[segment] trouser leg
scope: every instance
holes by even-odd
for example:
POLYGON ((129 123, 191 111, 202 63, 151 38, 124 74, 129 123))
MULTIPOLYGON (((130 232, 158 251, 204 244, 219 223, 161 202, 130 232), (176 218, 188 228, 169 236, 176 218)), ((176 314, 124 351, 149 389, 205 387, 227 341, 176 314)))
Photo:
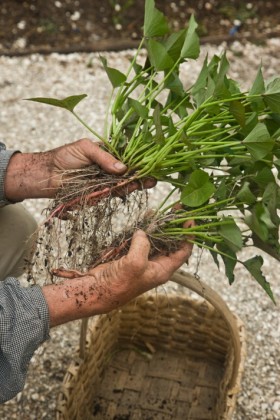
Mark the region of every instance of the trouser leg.
POLYGON ((26 259, 31 257, 34 241, 36 238, 36 234, 37 224, 35 220, 27 210, 20 204, 13 204, 0 208, 0 280, 4 280, 8 276, 12 276, 17 277, 23 274, 26 259))

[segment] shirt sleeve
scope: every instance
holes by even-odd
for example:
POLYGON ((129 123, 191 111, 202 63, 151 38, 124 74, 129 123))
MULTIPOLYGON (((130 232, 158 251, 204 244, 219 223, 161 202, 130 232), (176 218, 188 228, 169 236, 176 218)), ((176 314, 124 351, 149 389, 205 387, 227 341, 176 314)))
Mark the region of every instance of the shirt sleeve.
POLYGON ((6 148, 4 144, 0 142, 0 207, 3 207, 4 205, 11 204, 5 197, 4 187, 4 183, 6 171, 9 161, 11 157, 16 151, 14 150, 6 150, 6 148))
POLYGON ((49 313, 48 306, 41 289, 38 285, 25 288, 21 287, 18 280, 9 276, 6 280, 0 282, 0 403, 3 403, 13 398, 19 392, 23 389, 30 360, 36 349, 45 341, 49 338, 49 313))

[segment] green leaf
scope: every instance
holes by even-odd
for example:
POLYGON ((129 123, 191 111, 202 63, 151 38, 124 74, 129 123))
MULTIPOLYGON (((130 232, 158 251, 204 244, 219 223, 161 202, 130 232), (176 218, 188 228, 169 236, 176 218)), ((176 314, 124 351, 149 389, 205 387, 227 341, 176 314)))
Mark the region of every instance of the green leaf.
POLYGON ((260 170, 259 170, 257 174, 254 178, 254 182, 260 186, 262 188, 264 188, 268 183, 273 182, 274 182, 274 176, 272 172, 268 167, 265 167, 260 170))
POLYGON ((134 57, 129 60, 132 64, 135 74, 138 75, 142 72, 143 68, 142 66, 135 61, 134 57))
POLYGON ((164 136, 162 128, 161 117, 161 111, 160 106, 161 105, 157 104, 154 110, 153 117, 154 122, 156 130, 156 134, 154 137, 154 141, 159 144, 163 144, 164 142, 164 136))
POLYGON ((186 95, 185 92, 183 85, 179 77, 173 72, 167 77, 164 83, 164 87, 175 93, 177 95, 181 97, 181 98, 186 95))
POLYGON ((191 89, 191 93, 194 95, 203 89, 204 90, 207 85, 207 77, 209 73, 208 67, 207 65, 208 57, 206 56, 204 60, 203 65, 199 74, 196 80, 191 89))
POLYGON ((264 205, 268 210, 270 214, 272 222, 278 226, 279 224, 279 217, 277 213, 278 208, 279 210, 280 204, 280 187, 274 182, 270 182, 266 187, 263 196, 262 200, 264 205))
POLYGON ((219 243, 217 246, 217 250, 221 252, 221 257, 224 263, 226 276, 227 276, 230 285, 234 282, 235 278, 234 274, 234 270, 237 262, 237 258, 235 252, 224 243, 219 243))
POLYGON ((237 81, 231 80, 233 79, 228 78, 227 81, 227 87, 229 91, 232 95, 239 94, 241 94, 241 91, 237 81))
POLYGON ((129 107, 133 108, 137 115, 144 119, 145 119, 148 117, 148 113, 149 113, 148 109, 144 106, 138 101, 132 98, 128 98, 128 103, 129 107))
POLYGON ((222 98, 226 98, 231 97, 231 95, 227 81, 226 74, 228 70, 229 66, 229 62, 228 61, 225 52, 221 57, 219 62, 218 71, 216 75, 213 79, 215 83, 215 88, 214 95, 217 97, 222 98))
POLYGON ((159 37, 164 35, 168 33, 169 31, 168 21, 162 12, 155 8, 155 4, 154 0, 146 0, 145 3, 144 26, 144 37, 159 37))
POLYGON ((251 155, 252 155, 254 159, 259 160, 264 158, 273 148, 275 142, 271 138, 269 133, 264 123, 258 123, 243 141, 251 155))
POLYGON ((258 69, 258 71, 256 77, 250 90, 248 96, 249 101, 252 103, 252 108, 258 110, 262 110, 266 107, 265 106, 263 99, 261 95, 265 92, 265 85, 262 72, 261 65, 260 65, 258 69), (253 98, 249 97, 254 95, 260 95, 257 97, 253 98))
POLYGON ((78 95, 70 96, 60 100, 58 99, 52 98, 38 97, 25 99, 27 100, 35 102, 42 103, 53 106, 62 108, 72 112, 78 103, 82 101, 88 95, 84 94, 80 94, 82 95, 78 95))
POLYGON ((265 86, 262 71, 261 65, 260 65, 255 79, 251 88, 249 92, 249 96, 253 95, 257 95, 262 94, 265 92, 265 86))
POLYGON ((240 201, 250 205, 256 202, 256 198, 255 196, 250 189, 250 184, 247 182, 245 182, 242 186, 240 190, 237 195, 237 197, 240 201))
POLYGON ((217 188, 214 196, 218 201, 223 200, 227 198, 229 193, 226 183, 226 177, 223 177, 219 183, 218 188, 216 184, 216 186, 217 188))
POLYGON ((107 66, 107 61, 105 57, 100 56, 100 59, 106 72, 109 79, 114 89, 115 88, 121 86, 122 84, 126 82, 126 77, 123 73, 118 70, 107 66))
POLYGON ((274 303, 275 305, 276 303, 270 285, 267 281, 263 274, 261 269, 263 264, 263 258, 260 256, 256 256, 252 258, 247 260, 248 261, 243 262, 243 264, 250 273, 257 281, 265 291, 274 303))
POLYGON ((280 159, 278 159, 274 161, 274 164, 277 169, 278 173, 278 179, 280 179, 280 159))
POLYGON ((275 241, 273 241, 272 245, 266 241, 262 241, 256 234, 252 233, 252 238, 254 246, 260 249, 277 260, 280 261, 280 247, 279 243, 278 232, 276 232, 276 237, 275 241))
POLYGON ((279 114, 280 106, 280 78, 276 77, 267 85, 265 93, 263 95, 264 101, 266 104, 271 110, 271 111, 279 114))
POLYGON ((168 69, 170 69, 174 64, 173 60, 172 59, 168 53, 164 45, 159 42, 154 40, 155 39, 150 39, 147 45, 150 61, 153 67, 158 71, 162 71, 168 69))
POLYGON ((175 63, 180 57, 181 49, 182 49, 184 42, 186 34, 186 29, 183 29, 179 31, 171 34, 164 43, 166 49, 168 53, 175 63))
POLYGON ((230 249, 234 252, 236 252, 242 249, 243 243, 241 231, 234 221, 233 218, 228 217, 223 219, 225 221, 229 221, 232 223, 219 226, 218 231, 230 249))
POLYGON ((266 117, 264 121, 269 132, 272 138, 278 139, 280 136, 280 114, 276 114, 274 113, 266 117))
POLYGON ((196 32, 198 25, 193 15, 192 15, 189 21, 188 29, 186 35, 184 43, 181 52, 181 58, 190 58, 194 59, 198 58, 200 51, 199 38, 196 32))
POLYGON ((258 123, 258 116, 257 112, 252 112, 247 118, 244 126, 241 131, 244 136, 246 137, 253 129, 258 123))
POLYGON ((241 127, 244 127, 245 125, 246 118, 245 113, 245 108, 243 104, 239 101, 232 101, 229 106, 229 110, 241 127))
POLYGON ((191 175, 189 179, 189 183, 183 189, 181 195, 181 199, 182 203, 191 207, 197 207, 203 204, 208 201, 215 191, 215 187, 209 180, 209 175, 205 172, 199 169, 194 171, 191 175))
POLYGON ((259 236, 262 241, 267 241, 269 236, 269 229, 274 229, 275 227, 271 219, 268 209, 259 201, 254 207, 251 212, 251 214, 247 215, 244 219, 245 222, 257 236, 259 236))

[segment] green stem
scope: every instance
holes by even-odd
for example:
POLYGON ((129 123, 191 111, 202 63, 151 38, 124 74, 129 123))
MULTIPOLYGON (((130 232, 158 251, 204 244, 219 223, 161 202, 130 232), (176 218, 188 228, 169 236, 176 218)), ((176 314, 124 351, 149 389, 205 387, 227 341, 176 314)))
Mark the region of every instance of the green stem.
POLYGON ((111 144, 104 138, 100 135, 87 124, 75 111, 72 111, 72 113, 81 124, 95 136, 99 139, 107 146, 111 148, 111 144))

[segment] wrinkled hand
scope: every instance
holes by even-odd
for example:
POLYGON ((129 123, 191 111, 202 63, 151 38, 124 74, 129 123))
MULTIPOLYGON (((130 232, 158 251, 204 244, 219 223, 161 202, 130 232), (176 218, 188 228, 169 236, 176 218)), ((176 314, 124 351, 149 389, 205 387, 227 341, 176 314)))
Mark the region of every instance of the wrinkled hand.
POLYGON ((179 250, 167 256, 158 256, 149 260, 150 243, 145 233, 139 230, 134 234, 130 249, 127 255, 112 263, 105 263, 87 272, 92 278, 93 283, 101 287, 102 308, 101 309, 102 313, 110 311, 115 308, 123 305, 132 299, 151 289, 164 284, 179 267, 189 259, 192 251, 192 244, 184 242, 179 250))
POLYGON ((50 314, 51 326, 55 326, 72 320, 108 312, 123 305, 138 296, 147 291, 165 283, 180 266, 189 259, 192 251, 192 243, 184 242, 179 250, 167 256, 159 256, 149 260, 150 243, 146 235, 143 231, 137 231, 133 237, 130 249, 127 255, 114 262, 102 264, 84 274, 80 277, 69 280, 65 280, 59 285, 53 285, 44 287, 43 291, 49 306, 50 314))
MULTIPOLYGON (((105 172, 116 175, 123 175, 127 168, 126 166, 100 147, 101 143, 92 141, 88 139, 82 139, 75 142, 57 148, 47 152, 39 153, 18 153, 13 155, 8 166, 5 181, 5 193, 7 198, 11 201, 20 201, 26 198, 50 198, 54 197, 62 182, 63 172, 67 170, 80 169, 93 164, 99 165, 105 172)), ((144 184, 145 189, 155 186, 155 180, 147 180, 144 184)), ((138 183, 134 183, 128 188, 128 193, 140 187, 138 183)))

